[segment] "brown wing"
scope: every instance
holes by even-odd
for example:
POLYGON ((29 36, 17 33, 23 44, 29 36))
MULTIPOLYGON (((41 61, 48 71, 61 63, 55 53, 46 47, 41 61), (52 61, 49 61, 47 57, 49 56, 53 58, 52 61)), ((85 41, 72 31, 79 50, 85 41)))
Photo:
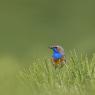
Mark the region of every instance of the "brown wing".
POLYGON ((64 50, 61 46, 57 46, 58 51, 64 56, 64 50))

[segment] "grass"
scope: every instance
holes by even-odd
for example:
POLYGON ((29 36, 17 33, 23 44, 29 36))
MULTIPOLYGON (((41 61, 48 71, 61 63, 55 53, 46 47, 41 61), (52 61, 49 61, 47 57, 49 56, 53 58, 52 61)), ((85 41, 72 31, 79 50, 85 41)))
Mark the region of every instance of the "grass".
POLYGON ((2 58, 1 62, 0 63, 2 63, 0 67, 0 95, 94 95, 95 93, 95 72, 95 55, 90 59, 85 55, 80 54, 76 54, 76 52, 71 52, 69 57, 67 59, 67 64, 65 64, 63 68, 60 69, 60 68, 55 69, 51 63, 48 58, 37 59, 33 59, 29 61, 26 62, 31 64, 26 65, 23 67, 18 66, 16 63, 18 63, 15 59, 10 57, 6 58, 2 58), (12 63, 16 62, 15 63, 15 64, 12 63))

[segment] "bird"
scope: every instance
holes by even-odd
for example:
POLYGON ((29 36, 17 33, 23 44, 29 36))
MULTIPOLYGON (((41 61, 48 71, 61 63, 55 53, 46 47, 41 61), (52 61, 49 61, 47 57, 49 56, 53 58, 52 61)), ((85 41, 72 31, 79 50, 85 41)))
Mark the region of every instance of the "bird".
POLYGON ((63 46, 56 45, 52 45, 54 46, 50 46, 49 49, 51 49, 53 52, 51 59, 51 61, 55 66, 59 65, 63 66, 63 63, 67 63, 66 62, 64 51, 65 50, 61 47, 63 46))

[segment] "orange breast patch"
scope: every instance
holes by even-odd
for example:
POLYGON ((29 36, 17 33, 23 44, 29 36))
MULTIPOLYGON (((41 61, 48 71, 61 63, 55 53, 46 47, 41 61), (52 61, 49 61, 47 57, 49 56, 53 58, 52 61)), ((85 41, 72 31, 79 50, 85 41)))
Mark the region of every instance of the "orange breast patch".
POLYGON ((52 58, 51 61, 52 63, 57 64, 62 64, 60 63, 64 62, 64 57, 60 58, 62 59, 58 59, 56 60, 52 58))

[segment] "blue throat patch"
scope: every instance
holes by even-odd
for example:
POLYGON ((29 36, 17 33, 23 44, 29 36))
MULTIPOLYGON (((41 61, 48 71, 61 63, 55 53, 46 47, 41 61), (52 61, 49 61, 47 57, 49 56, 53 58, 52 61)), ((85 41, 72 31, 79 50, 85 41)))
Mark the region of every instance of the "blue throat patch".
POLYGON ((52 57, 57 60, 58 59, 62 58, 62 54, 58 53, 54 53, 52 57))
POLYGON ((53 54, 52 57, 56 60, 62 58, 63 55, 57 51, 58 50, 54 48, 53 50, 53 54))

